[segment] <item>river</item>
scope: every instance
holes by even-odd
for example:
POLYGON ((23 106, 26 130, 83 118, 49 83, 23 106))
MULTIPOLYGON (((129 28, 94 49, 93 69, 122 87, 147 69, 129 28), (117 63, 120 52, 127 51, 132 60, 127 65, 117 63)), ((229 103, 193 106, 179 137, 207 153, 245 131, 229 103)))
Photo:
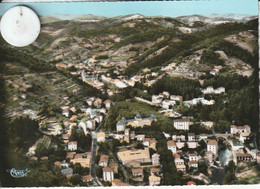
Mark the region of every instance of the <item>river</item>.
POLYGON ((212 177, 211 182, 215 184, 223 184, 223 182, 225 175, 225 171, 224 166, 228 164, 230 157, 232 157, 232 153, 231 152, 226 146, 225 141, 219 141, 218 143, 219 147, 218 154, 218 158, 221 163, 221 167, 215 168, 217 167, 213 167, 212 172, 212 177))

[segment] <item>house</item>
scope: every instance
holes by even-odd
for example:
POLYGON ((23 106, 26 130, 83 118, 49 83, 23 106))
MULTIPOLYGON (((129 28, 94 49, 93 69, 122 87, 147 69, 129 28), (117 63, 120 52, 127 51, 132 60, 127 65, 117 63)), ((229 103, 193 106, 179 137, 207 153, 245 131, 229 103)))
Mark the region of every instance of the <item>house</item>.
POLYGON ((68 134, 62 134, 62 140, 69 140, 70 135, 68 134))
POLYGON ((210 121, 204 121, 206 122, 201 122, 201 125, 205 125, 208 129, 210 129, 214 126, 214 122, 210 121))
POLYGON ((63 109, 62 113, 65 117, 69 117, 69 109, 63 109))
POLYGON ((149 186, 156 186, 160 185, 161 178, 157 176, 153 175, 149 176, 149 186))
POLYGON ((249 153, 245 153, 237 152, 236 153, 237 162, 241 161, 245 162, 249 162, 252 161, 252 157, 249 153))
POLYGON ((150 174, 153 175, 159 175, 160 171, 160 169, 158 168, 150 168, 150 174))
POLYGON ((136 135, 136 137, 134 137, 138 140, 136 141, 143 141, 145 137, 145 135, 136 135))
POLYGON ((85 100, 88 105, 88 106, 92 106, 93 102, 93 100, 89 98, 90 99, 87 99, 85 100))
POLYGON ((143 168, 134 168, 133 167, 132 172, 133 177, 143 177, 143 175, 144 177, 143 168))
POLYGON ((209 151, 213 152, 214 156, 218 156, 218 144, 216 140, 209 140, 207 144, 207 151, 209 151))
POLYGON ((55 161, 54 164, 56 166, 61 167, 61 162, 59 161, 55 161))
POLYGON ((71 163, 75 164, 78 163, 83 167, 88 167, 89 169, 90 165, 90 158, 87 157, 86 154, 82 153, 78 154, 75 154, 74 158, 70 160, 70 164, 71 163))
POLYGON ((132 186, 132 185, 125 183, 119 179, 114 179, 112 182, 112 186, 132 186))
POLYGON ((108 99, 104 101, 104 102, 106 109, 110 109, 111 107, 111 101, 108 99))
POLYGON ((177 171, 182 171, 184 174, 186 171, 186 167, 184 163, 184 160, 182 159, 175 159, 175 164, 177 171))
POLYGON ((76 152, 68 152, 66 158, 67 159, 74 159, 74 154, 75 156, 76 152))
POLYGON ((177 119, 173 121, 174 127, 178 130, 189 130, 190 120, 189 118, 184 118, 186 119, 177 119))
POLYGON ((176 101, 181 101, 179 102, 183 101, 183 97, 182 96, 172 95, 171 94, 170 99, 176 101))
POLYGON ((240 137, 239 140, 243 143, 244 143, 246 139, 250 136, 250 133, 240 133, 240 137))
POLYGON ((187 185, 191 185, 192 187, 192 185, 196 186, 196 183, 193 181, 189 181, 188 180, 187 185))
POLYGON ((110 167, 105 167, 101 170, 103 170, 103 180, 106 181, 112 182, 114 179, 114 173, 112 168, 110 167))
POLYGON ((118 173, 118 164, 116 163, 109 163, 109 167, 111 167, 112 168, 114 173, 118 173))
POLYGON ((168 150, 171 150, 173 152, 171 153, 176 153, 177 149, 176 148, 176 144, 173 140, 169 140, 168 142, 167 140, 167 146, 168 150))
POLYGON ((159 165, 160 163, 160 155, 157 153, 156 153, 152 155, 152 164, 155 165, 159 165))
POLYGON ((76 151, 77 149, 77 141, 71 141, 69 142, 68 143, 68 150, 72 151, 76 151))
POLYGON ((95 120, 90 119, 86 121, 86 125, 88 129, 93 130, 95 130, 96 124, 95 120))
POLYGON ((117 132, 124 131, 125 130, 126 120, 123 116, 122 118, 116 125, 117 132))
POLYGON ((98 132, 97 135, 97 142, 105 142, 105 133, 103 132, 98 132))
POLYGON ((82 176, 82 181, 86 183, 91 182, 93 181, 93 177, 90 175, 86 175, 82 176))
POLYGON ((143 145, 145 146, 153 149, 156 150, 156 147, 157 141, 153 139, 148 138, 144 138, 143 141, 143 145))
POLYGON ((189 156, 189 161, 198 161, 199 158, 197 153, 191 153, 187 156, 189 156))
POLYGON ((151 162, 150 153, 148 148, 144 148, 146 149, 135 149, 122 151, 117 153, 118 158, 122 163, 124 165, 128 165, 130 163, 146 163, 151 162))
POLYGON ((194 168, 198 168, 198 162, 196 161, 189 161, 188 163, 190 168, 193 167, 194 168))
POLYGON ((236 134, 239 133, 237 134, 244 133, 251 133, 251 129, 249 125, 239 126, 231 125, 230 129, 230 133, 232 134, 236 134))
POLYGON ((159 95, 152 95, 152 103, 157 104, 161 104, 163 100, 163 97, 159 95))
POLYGON ((216 89, 215 90, 215 94, 218 94, 225 93, 225 88, 224 87, 220 87, 216 89))
POLYGON ((107 155, 101 155, 100 158, 99 162, 99 166, 106 167, 108 166, 109 156, 107 155))
POLYGON ((207 139, 208 135, 209 134, 203 133, 202 132, 199 136, 199 140, 207 139))
POLYGON ((164 109, 168 109, 171 107, 169 106, 174 106, 175 105, 175 101, 169 100, 170 99, 166 99, 162 101, 162 106, 164 109))
POLYGON ((213 87, 211 86, 209 86, 205 89, 203 89, 201 90, 203 94, 214 94, 215 92, 213 87))
POLYGON ((188 133, 188 141, 195 141, 195 133, 188 133))
POLYGON ((177 141, 185 141, 186 139, 185 135, 177 135, 179 136, 175 135, 172 135, 172 140, 177 141))
POLYGON ((135 139, 135 131, 130 131, 130 139, 133 140, 135 139))
POLYGON ((142 118, 139 113, 137 113, 134 119, 128 120, 127 119, 127 124, 132 126, 133 127, 144 127, 142 126, 146 125, 150 126, 152 122, 152 121, 156 121, 157 120, 155 115, 153 114, 149 115, 151 116, 145 117, 142 118))
POLYGON ((88 133, 87 128, 86 120, 81 121, 79 124, 79 128, 80 126, 83 130, 85 135, 89 134, 88 133))

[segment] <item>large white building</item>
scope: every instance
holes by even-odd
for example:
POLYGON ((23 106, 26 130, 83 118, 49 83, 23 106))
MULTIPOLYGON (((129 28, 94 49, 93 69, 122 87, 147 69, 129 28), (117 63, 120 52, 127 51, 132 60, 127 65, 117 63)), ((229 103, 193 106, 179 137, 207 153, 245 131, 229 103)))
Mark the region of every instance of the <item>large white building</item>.
POLYGON ((77 141, 72 141, 68 142, 68 150, 73 151, 77 150, 77 141))
POLYGON ((112 182, 114 179, 114 173, 112 168, 110 167, 104 167, 103 170, 103 180, 106 181, 112 182))
POLYGON ((218 154, 218 144, 216 140, 209 140, 207 144, 207 151, 209 151, 213 152, 213 153, 216 157, 218 154))
POLYGON ((249 125, 240 126, 232 125, 231 124, 230 132, 231 134, 244 133, 251 133, 251 129, 249 125))
POLYGON ((190 120, 189 118, 184 118, 186 119, 177 119, 173 121, 174 127, 178 130, 189 130, 190 120))

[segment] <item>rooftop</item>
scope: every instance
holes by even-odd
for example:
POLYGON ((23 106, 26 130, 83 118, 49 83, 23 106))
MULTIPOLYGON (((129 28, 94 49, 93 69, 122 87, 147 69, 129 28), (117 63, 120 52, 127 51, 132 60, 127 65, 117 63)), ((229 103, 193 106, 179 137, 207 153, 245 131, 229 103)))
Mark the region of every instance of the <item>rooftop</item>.
POLYGON ((150 158, 150 153, 148 148, 143 149, 145 150, 141 149, 137 150, 130 150, 122 151, 117 153, 120 158, 123 162, 128 161, 130 161, 142 159, 146 159, 150 158))
POLYGON ((110 167, 105 167, 101 170, 103 170, 103 172, 112 172, 114 170, 110 167))
POLYGON ((209 140, 208 143, 208 145, 217 145, 217 141, 215 140, 209 140))
POLYGON ((176 146, 176 145, 175 141, 171 140, 170 140, 168 141, 167 142, 167 146, 176 146))

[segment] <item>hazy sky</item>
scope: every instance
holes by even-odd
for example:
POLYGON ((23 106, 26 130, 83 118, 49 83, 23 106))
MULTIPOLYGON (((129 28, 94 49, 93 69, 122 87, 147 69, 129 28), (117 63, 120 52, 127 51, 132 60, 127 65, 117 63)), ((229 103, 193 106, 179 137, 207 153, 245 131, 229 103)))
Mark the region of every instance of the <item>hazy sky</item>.
POLYGON ((90 2, 66 3, 0 3, 0 15, 1 15, 10 8, 17 5, 24 5, 29 7, 33 9, 39 16, 43 16, 59 14, 70 14, 74 15, 91 14, 110 17, 122 15, 133 14, 137 13, 142 14, 146 16, 159 16, 157 15, 175 17, 179 16, 197 14, 208 16, 214 13, 221 14, 237 14, 258 15, 258 0, 194 0, 192 1, 169 1, 153 2, 149 1, 145 2, 90 2))

